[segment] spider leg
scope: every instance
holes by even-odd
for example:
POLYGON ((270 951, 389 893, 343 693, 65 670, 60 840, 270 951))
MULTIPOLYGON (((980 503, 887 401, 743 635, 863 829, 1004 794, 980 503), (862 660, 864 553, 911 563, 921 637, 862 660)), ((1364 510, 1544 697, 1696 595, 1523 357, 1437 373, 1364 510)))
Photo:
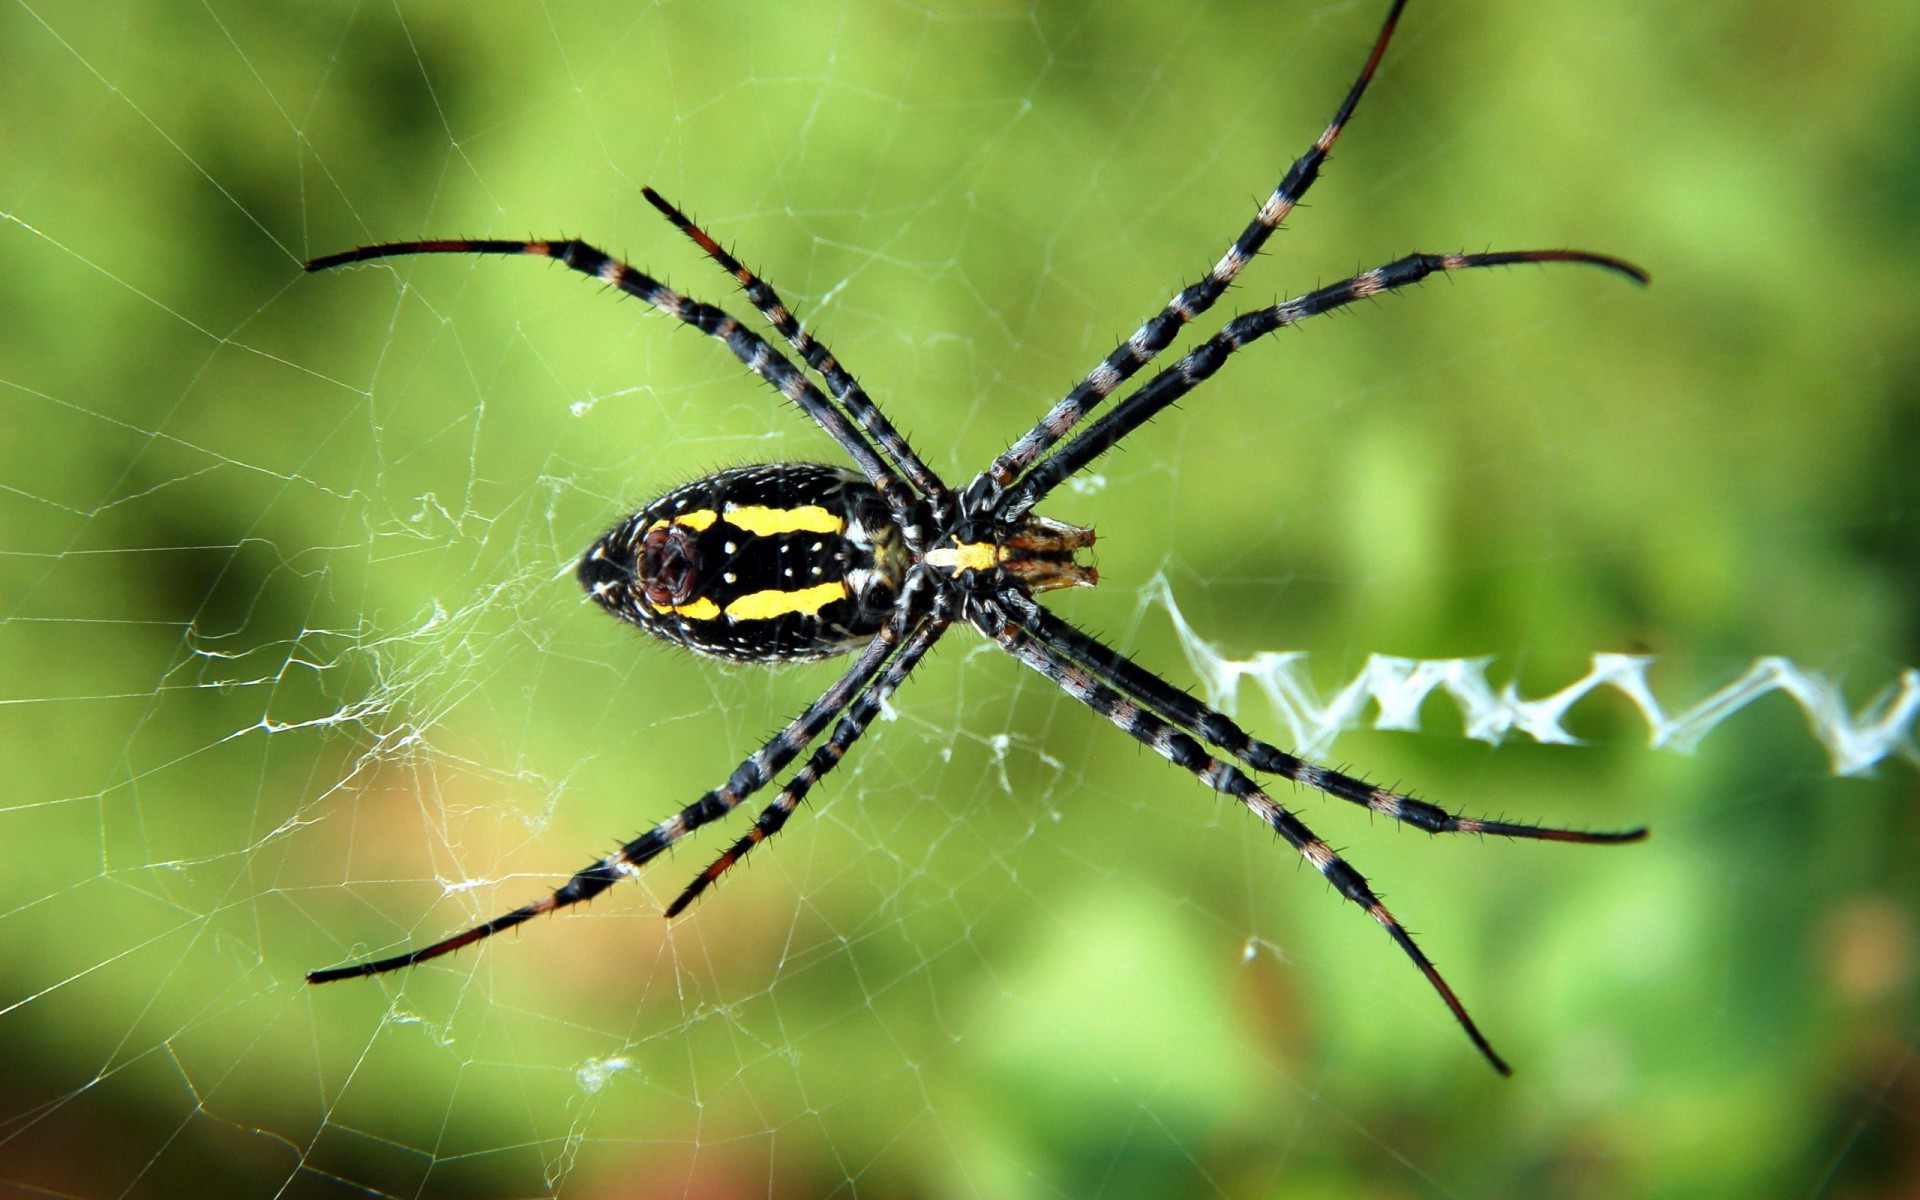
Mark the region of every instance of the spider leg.
POLYGON ((377 259, 436 253, 544 256, 634 297, 721 342, 742 363, 819 425, 851 458, 876 489, 893 504, 906 505, 900 481, 867 440, 797 367, 759 336, 722 309, 683 296, 661 282, 594 247, 578 240, 532 241, 483 239, 404 242, 367 246, 310 260, 304 264, 305 271, 314 272, 377 259))
POLYGON ((1238 768, 1209 754, 1197 741, 1145 707, 1117 693, 1095 673, 1027 632, 1000 604, 1011 598, 1004 591, 998 598, 975 600, 969 607, 968 620, 1003 649, 1147 747, 1194 775, 1201 783, 1242 803, 1306 859, 1342 896, 1359 906, 1386 931, 1433 987, 1483 1057, 1502 1075, 1511 1075, 1511 1068, 1491 1047, 1448 984, 1402 924, 1390 913, 1361 875, 1287 809, 1275 802, 1238 768))
POLYGON ((1488 834, 1516 838, 1583 843, 1615 844, 1645 839, 1647 828, 1593 832, 1455 815, 1440 807, 1309 762, 1250 735, 1229 718, 1027 598, 1007 596, 1006 609, 1027 635, 1052 648, 1057 656, 1078 663, 1168 723, 1218 747, 1250 770, 1273 774, 1430 833, 1488 834))
POLYGON ((1522 263, 1579 262, 1613 271, 1644 285, 1649 278, 1644 270, 1614 257, 1574 250, 1538 250, 1436 255, 1419 252, 1278 304, 1236 316, 1217 333, 1159 373, 1038 464, 1008 490, 996 510, 1003 520, 1016 521, 1058 485, 1215 373, 1231 355, 1266 334, 1353 303, 1417 283, 1433 273, 1522 263))
POLYGON ((826 742, 816 747, 806 763, 756 818, 752 827, 694 879, 666 909, 668 919, 679 914, 758 844, 777 833, 815 785, 839 763, 849 747, 862 735, 885 701, 915 667, 920 659, 949 627, 946 619, 934 618, 921 626, 845 711, 826 742))
POLYGON ((869 642, 849 669, 810 706, 735 768, 726 782, 572 877, 548 896, 427 947, 387 958, 310 972, 306 981, 315 984, 394 971, 445 955, 537 917, 593 898, 703 825, 725 816, 763 787, 817 737, 865 689, 896 650, 908 618, 904 609, 869 642))
POLYGON ((785 340, 826 382, 829 393, 860 429, 874 441, 880 451, 924 496, 945 493, 946 486, 925 464, 870 397, 825 346, 811 336, 768 283, 744 265, 669 201, 650 187, 643 187, 643 196, 675 226, 739 283, 750 302, 785 340))
POLYGON ((1090 372, 1031 429, 990 464, 966 489, 968 507, 984 506, 1084 418, 1087 413, 1170 344, 1183 326, 1208 310, 1258 252, 1316 180, 1333 145, 1359 103, 1381 60, 1406 1, 1395 0, 1365 63, 1332 120, 1306 152, 1296 159, 1247 227, 1201 280, 1184 288, 1090 372))

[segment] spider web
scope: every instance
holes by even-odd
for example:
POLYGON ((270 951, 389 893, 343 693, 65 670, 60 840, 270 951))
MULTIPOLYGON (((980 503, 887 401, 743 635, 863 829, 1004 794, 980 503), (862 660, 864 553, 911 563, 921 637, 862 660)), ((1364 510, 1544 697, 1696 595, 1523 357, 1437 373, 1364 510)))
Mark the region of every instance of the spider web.
POLYGON ((1226 241, 1330 113, 1384 5, 608 4, 489 11, 406 0, 389 6, 14 5, 2 16, 0 651, 0 1182, 20 1195, 1861 1196, 1915 1191, 1916 772, 1920 269, 1920 16, 1908 6, 1415 4, 1324 182, 1222 307, 1223 315, 1418 249, 1581 245, 1646 263, 1649 292, 1574 268, 1473 273, 1269 339, 1052 501, 1053 516, 1099 526, 1102 587, 1052 605, 1263 733, 1459 809, 1589 827, 1654 826, 1645 846, 1609 849, 1429 840, 1282 790, 1412 924, 1519 1075, 1494 1079, 1397 951, 1252 823, 963 630, 944 641, 796 823, 682 920, 658 912, 728 834, 702 838, 589 908, 398 977, 308 989, 303 971, 437 937, 517 905, 705 789, 829 681, 835 668, 729 669, 641 641, 585 606, 568 576, 576 553, 627 508, 715 466, 836 452, 708 341, 536 262, 437 260, 303 278, 301 259, 371 241, 427 236, 579 235, 739 312, 731 285, 640 200, 651 182, 767 274, 952 482, 967 478, 1226 241))

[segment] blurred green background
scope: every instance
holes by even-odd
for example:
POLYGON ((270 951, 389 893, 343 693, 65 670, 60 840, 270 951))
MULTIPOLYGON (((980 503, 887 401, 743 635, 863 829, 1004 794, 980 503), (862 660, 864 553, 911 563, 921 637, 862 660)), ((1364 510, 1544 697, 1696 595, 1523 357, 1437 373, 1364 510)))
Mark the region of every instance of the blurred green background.
MULTIPOLYGON (((731 834, 710 835, 590 907, 406 975, 309 990, 303 971, 433 938, 519 904, 713 784, 837 671, 727 669, 648 643, 587 607, 568 575, 574 555, 625 509, 717 465, 836 452, 714 345, 545 263, 450 258, 304 278, 301 259, 367 242, 427 236, 582 236, 737 310, 731 284, 644 206, 640 184, 658 186, 768 275, 950 479, 965 480, 1179 284, 1204 270, 1334 108, 1385 4, 401 4, 22 4, 0 14, 0 756, 0 1181, 20 1193, 72 1196, 1896 1196, 1920 1193, 1915 1032, 1916 771, 1913 735, 1868 777, 1837 779, 1798 706, 1776 694, 1731 717, 1688 756, 1650 748, 1641 713, 1610 691, 1570 711, 1577 747, 1466 739, 1454 704, 1430 699, 1419 732, 1351 732, 1328 757, 1457 809, 1595 827, 1650 823, 1654 840, 1622 849, 1437 841, 1280 789, 1396 906, 1519 1073, 1496 1079, 1390 943, 1253 823, 962 630, 945 642, 801 819, 689 916, 666 925, 659 909, 731 834)), ((1594 651, 1650 653, 1660 703, 1681 711, 1770 654, 1818 672, 1861 709, 1920 660, 1920 8, 1909 3, 1609 4, 1417 1, 1322 184, 1220 311, 1266 303, 1409 251, 1579 245, 1645 263, 1651 290, 1573 267, 1464 275, 1269 339, 1048 508, 1099 530, 1102 588, 1051 603, 1186 686, 1201 686, 1152 586, 1162 576, 1195 632, 1231 658, 1296 648, 1329 693, 1373 654, 1492 657, 1489 678, 1539 697, 1580 677, 1594 651)), ((1236 695, 1244 722, 1285 742, 1282 718, 1251 684, 1236 695)))

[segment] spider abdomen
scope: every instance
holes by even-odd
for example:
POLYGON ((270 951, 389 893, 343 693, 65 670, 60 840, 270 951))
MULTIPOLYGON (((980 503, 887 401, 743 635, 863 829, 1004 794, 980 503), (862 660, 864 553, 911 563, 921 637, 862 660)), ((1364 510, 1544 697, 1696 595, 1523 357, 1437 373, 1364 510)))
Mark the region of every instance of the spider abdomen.
POLYGON ((807 661, 845 653, 870 640, 881 628, 900 588, 910 558, 885 502, 865 478, 841 468, 815 463, 775 463, 725 469, 674 489, 622 521, 595 543, 580 562, 576 576, 595 601, 612 613, 663 639, 700 653, 742 662, 807 661))

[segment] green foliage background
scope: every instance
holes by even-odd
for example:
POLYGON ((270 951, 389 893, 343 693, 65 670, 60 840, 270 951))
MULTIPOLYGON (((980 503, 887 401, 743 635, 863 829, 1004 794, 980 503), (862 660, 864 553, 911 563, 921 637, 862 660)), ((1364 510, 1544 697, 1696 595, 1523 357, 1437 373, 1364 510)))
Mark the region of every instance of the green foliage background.
MULTIPOLYGON (((1410 921, 1519 1074, 1495 1079, 1391 946, 1252 824, 963 632, 946 642, 811 810, 694 915, 667 927, 658 909, 720 843, 712 836, 578 915, 396 979, 308 990, 302 971, 433 937, 515 905, 711 785, 834 671, 722 669, 638 640, 580 603, 569 561, 615 514, 707 468, 834 451, 708 342, 536 262, 423 262, 303 278, 301 259, 369 241, 454 235, 586 237, 716 301, 732 287, 643 205, 642 182, 679 201, 780 286, 948 478, 965 478, 1221 247, 1327 118, 1372 35, 1383 4, 805 3, 244 5, 30 3, 0 11, 0 1166, 7 1187, 43 1195, 1866 1196, 1916 1192, 1914 744, 1870 778, 1835 779, 1796 707, 1777 695, 1730 719, 1692 758, 1648 749, 1641 716, 1612 696, 1575 709, 1579 748, 1470 742, 1439 700, 1419 733, 1349 735, 1334 756, 1453 807, 1591 827, 1650 823, 1655 839, 1631 850, 1436 842, 1282 791, 1410 921)), ((1264 303, 1411 250, 1578 244, 1647 264, 1651 290, 1571 268, 1448 279, 1257 346, 1050 511, 1100 528, 1102 589, 1053 604, 1188 686, 1198 684, 1145 584, 1163 572, 1193 626, 1231 655, 1300 647, 1330 690, 1369 654, 1485 655, 1528 696, 1564 686, 1598 649, 1656 654, 1655 690, 1678 710, 1771 653, 1826 673, 1861 707, 1920 658, 1920 11, 1910 4, 1630 4, 1417 2, 1323 183, 1222 309, 1264 303)), ((1279 728, 1249 690, 1246 723, 1279 728)))

